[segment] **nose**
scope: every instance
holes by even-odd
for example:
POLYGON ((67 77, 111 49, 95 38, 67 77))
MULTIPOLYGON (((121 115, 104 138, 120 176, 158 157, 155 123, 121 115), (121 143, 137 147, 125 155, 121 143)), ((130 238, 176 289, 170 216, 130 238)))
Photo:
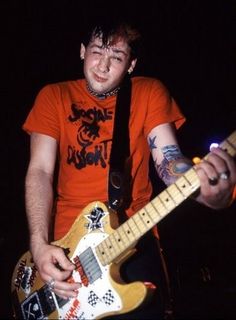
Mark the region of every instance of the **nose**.
POLYGON ((103 72, 101 73, 105 73, 109 72, 110 68, 110 62, 108 57, 102 56, 101 57, 99 61, 98 66, 99 71, 103 72))

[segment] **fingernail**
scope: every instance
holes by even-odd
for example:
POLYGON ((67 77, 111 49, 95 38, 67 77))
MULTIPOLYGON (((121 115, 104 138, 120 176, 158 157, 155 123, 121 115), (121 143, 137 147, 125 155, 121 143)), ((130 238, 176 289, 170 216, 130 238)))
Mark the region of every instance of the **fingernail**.
POLYGON ((219 146, 219 144, 217 143, 212 143, 209 148, 210 150, 211 151, 218 148, 219 146))

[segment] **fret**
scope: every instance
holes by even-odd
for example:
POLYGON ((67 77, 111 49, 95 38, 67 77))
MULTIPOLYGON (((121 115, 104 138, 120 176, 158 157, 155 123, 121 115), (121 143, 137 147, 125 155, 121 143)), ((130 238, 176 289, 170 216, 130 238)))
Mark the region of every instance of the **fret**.
POLYGON ((107 258, 106 260, 107 256, 106 253, 102 244, 104 243, 102 241, 95 249, 95 250, 100 262, 103 264, 101 265, 106 265, 107 263, 107 258))
POLYGON ((160 220, 161 216, 159 212, 153 204, 152 201, 145 206, 145 207, 149 214, 149 215, 151 218, 154 224, 155 224, 160 220))
MULTIPOLYGON (((140 231, 136 226, 135 229, 138 230, 138 235, 136 236, 132 229, 134 228, 130 228, 127 222, 123 225, 122 225, 117 229, 107 238, 101 243, 97 246, 100 247, 100 254, 102 253, 101 263, 104 265, 108 264, 122 253, 132 245, 136 240, 140 238, 140 231), (102 244, 106 241, 106 248, 102 248, 102 244)), ((133 220, 133 226, 138 224, 136 224, 133 220)), ((127 220, 130 222, 131 219, 127 220)))
POLYGON ((128 223, 125 223, 119 227, 122 228, 123 232, 127 238, 129 242, 132 242, 136 240, 136 239, 132 230, 129 226, 128 223))
POLYGON ((171 200, 172 200, 172 201, 174 205, 175 207, 176 205, 177 204, 175 199, 174 194, 171 194, 173 193, 169 191, 171 191, 170 188, 171 187, 168 188, 165 190, 168 195, 168 201, 171 200))
POLYGON ((232 156, 235 156, 236 152, 236 146, 235 148, 236 141, 233 142, 235 143, 234 145, 232 141, 232 144, 231 141, 229 141, 228 139, 226 140, 222 143, 220 145, 221 148, 226 151, 232 156))
POLYGON ((119 252, 120 252, 120 247, 115 236, 116 232, 116 231, 112 233, 109 237, 109 239, 111 243, 112 247, 116 253, 119 252))
POLYGON ((108 248, 105 241, 103 241, 99 244, 99 248, 102 255, 108 255, 109 253, 108 252, 108 248))
MULTIPOLYGON (((191 181, 188 179, 188 172, 190 171, 188 171, 182 176, 188 184, 189 187, 192 187, 191 181)), ((190 188, 186 189, 189 190, 189 189, 190 188)))
POLYGON ((109 258, 117 256, 116 255, 116 251, 117 253, 118 246, 115 247, 114 244, 112 244, 110 237, 107 237, 101 244, 102 246, 103 242, 106 246, 104 251, 105 251, 106 256, 110 257, 109 258))
POLYGON ((175 183, 176 186, 181 192, 185 198, 189 196, 189 187, 191 187, 191 185, 189 181, 185 177, 185 175, 183 175, 183 176, 177 179, 175 183))
POLYGON ((116 231, 120 236, 122 240, 123 238, 123 241, 127 242, 129 240, 128 237, 125 232, 122 225, 118 227, 116 231))
POLYGON ((189 190, 189 196, 192 193, 200 186, 200 182, 198 177, 197 174, 193 168, 192 168, 185 173, 185 177, 187 178, 191 185, 191 190, 189 190))
POLYGON ((111 240, 111 237, 110 236, 106 238, 103 242, 105 242, 107 246, 108 249, 111 250, 117 250, 117 246, 114 246, 114 245, 111 240))
POLYGON ((139 234, 140 232, 132 216, 125 224, 127 224, 129 226, 129 230, 131 230, 131 231, 134 236, 135 240, 139 238, 139 234))
POLYGON ((122 225, 118 228, 123 237, 126 238, 124 243, 125 245, 126 250, 128 248, 136 242, 136 238, 129 228, 127 231, 125 224, 122 225))
POLYGON ((151 202, 155 207, 158 211, 160 215, 162 218, 166 215, 167 211, 165 206, 159 196, 155 197, 157 198, 154 198, 151 202))
POLYGON ((112 234, 100 244, 100 245, 105 242, 108 244, 107 250, 105 250, 105 256, 103 260, 104 260, 105 264, 108 264, 121 254, 126 249, 126 245, 118 231, 117 229, 113 234, 112 234))
POLYGON ((150 229, 153 225, 153 221, 152 219, 145 208, 145 207, 141 210, 140 211, 140 216, 144 224, 146 225, 147 229, 150 229))
POLYGON ((160 204, 159 207, 157 202, 158 198, 154 198, 148 205, 152 206, 153 210, 152 211, 154 215, 155 213, 156 217, 156 221, 158 218, 158 222, 162 217, 164 215, 161 215, 161 213, 160 204))
POLYGON ((139 215, 139 212, 133 216, 133 220, 134 220, 139 230, 139 232, 142 236, 145 233, 146 229, 146 227, 139 215))
POLYGON ((157 197, 152 200, 151 202, 154 206, 161 217, 161 218, 165 216, 167 212, 166 208, 161 199, 158 195, 157 197))
POLYGON ((161 193, 158 197, 158 199, 162 205, 165 210, 165 214, 167 210, 164 200, 163 202, 163 200, 160 195, 161 195, 161 193))
POLYGON ((98 255, 101 263, 105 266, 111 262, 123 252, 124 248, 125 247, 122 247, 123 251, 118 245, 118 244, 115 232, 109 236, 109 243, 110 243, 107 248, 107 249, 104 250, 103 244, 105 243, 103 242, 107 242, 108 238, 106 239, 102 242, 96 247, 96 251, 98 255), (99 254, 98 254, 97 249, 99 249, 99 254))
POLYGON ((109 262, 113 260, 114 259, 109 259, 108 257, 102 249, 101 251, 101 248, 100 243, 95 249, 95 251, 100 262, 103 266, 107 265, 109 262))
POLYGON ((176 205, 182 202, 185 198, 185 197, 181 191, 177 186, 176 184, 173 184, 169 186, 167 190, 168 190, 168 191, 175 203, 175 205, 176 205))
POLYGON ((173 201, 166 190, 164 190, 159 196, 159 197, 161 200, 163 204, 169 212, 171 210, 175 207, 175 205, 173 201))
POLYGON ((114 239, 115 237, 116 242, 121 249, 124 249, 125 247, 124 241, 123 241, 122 237, 119 232, 119 228, 113 233, 114 235, 114 239))

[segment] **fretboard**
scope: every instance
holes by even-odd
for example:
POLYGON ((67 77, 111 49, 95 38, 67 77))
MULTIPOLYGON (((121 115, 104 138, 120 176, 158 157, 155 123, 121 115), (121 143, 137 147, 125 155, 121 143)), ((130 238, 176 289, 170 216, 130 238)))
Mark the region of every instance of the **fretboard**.
MULTIPOLYGON (((132 247, 139 239, 173 210, 192 194, 200 187, 200 182, 194 168, 190 168, 184 175, 177 179, 175 183, 172 184, 163 191, 150 202, 120 226, 96 247, 96 252, 102 264, 105 265, 109 264, 115 260, 120 256, 128 249, 132 247)), ((229 137, 220 144, 220 147, 228 152, 234 158, 236 154, 236 130, 229 137)))

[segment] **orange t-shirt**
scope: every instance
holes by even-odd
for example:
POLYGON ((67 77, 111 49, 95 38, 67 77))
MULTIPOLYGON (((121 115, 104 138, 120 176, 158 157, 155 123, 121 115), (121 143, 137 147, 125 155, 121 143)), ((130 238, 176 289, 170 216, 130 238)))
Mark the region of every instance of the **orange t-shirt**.
MULTIPOLYGON (((107 201, 108 176, 109 168, 109 158, 111 147, 113 125, 116 96, 111 96, 102 100, 91 95, 86 88, 86 83, 84 79, 62 82, 45 86, 39 93, 23 127, 28 132, 37 132, 53 137, 58 141, 60 161, 57 192, 58 192, 55 223, 55 239, 61 238, 70 228, 72 224, 83 208, 92 201, 98 200, 103 202, 107 201)), ((154 127, 162 123, 173 122, 177 128, 185 121, 184 117, 175 102, 170 96, 164 85, 156 79, 144 77, 133 77, 132 82, 132 92, 129 124, 130 138, 130 153, 132 165, 131 173, 132 181, 132 201, 126 215, 130 216, 143 207, 150 199, 152 188, 148 173, 150 152, 146 137, 154 127)))

